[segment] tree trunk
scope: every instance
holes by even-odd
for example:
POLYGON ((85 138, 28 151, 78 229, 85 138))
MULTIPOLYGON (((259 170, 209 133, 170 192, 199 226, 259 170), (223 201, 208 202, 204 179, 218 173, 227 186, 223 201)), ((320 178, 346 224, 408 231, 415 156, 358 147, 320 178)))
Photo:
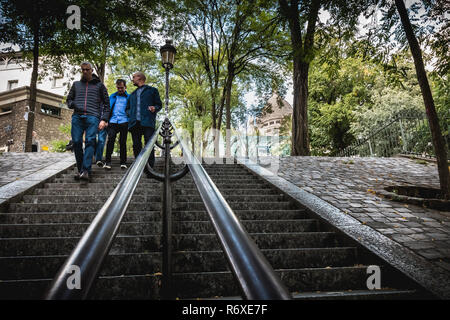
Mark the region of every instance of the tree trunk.
POLYGON ((440 128, 437 113, 435 107, 434 102, 423 62, 421 50, 411 25, 404 2, 401 0, 394 0, 409 44, 414 61, 418 80, 421 90, 432 136, 432 141, 436 155, 441 191, 450 199, 450 178, 449 169, 447 161, 447 149, 445 141, 440 128))
POLYGON ((226 85, 226 96, 225 100, 226 118, 226 157, 231 157, 231 94, 233 79, 233 75, 234 71, 232 66, 228 66, 228 73, 226 85))
POLYGON ((309 64, 313 57, 313 50, 315 27, 319 11, 321 4, 321 0, 312 0, 309 5, 307 19, 307 30, 303 41, 302 36, 302 22, 300 18, 300 9, 299 7, 300 1, 293 0, 288 3, 286 0, 279 0, 281 12, 287 20, 289 25, 293 57, 293 83, 294 95, 292 125, 292 141, 291 156, 308 156, 310 152, 308 128, 307 106, 308 92, 308 80, 309 64))
POLYGON ((101 82, 104 83, 105 72, 106 64, 102 62, 103 63, 97 64, 95 68, 96 68, 97 74, 101 82))
POLYGON ((36 107, 37 85, 39 57, 39 18, 36 18, 37 20, 33 29, 33 67, 31 80, 30 87, 30 103, 29 107, 27 127, 26 131, 25 148, 25 152, 32 152, 32 134, 34 129, 35 111, 36 107))
POLYGON ((292 141, 291 156, 309 156, 310 152, 309 144, 308 123, 307 101, 308 97, 308 80, 309 64, 301 62, 298 57, 294 63, 294 82, 293 86, 294 92, 292 125, 292 141))

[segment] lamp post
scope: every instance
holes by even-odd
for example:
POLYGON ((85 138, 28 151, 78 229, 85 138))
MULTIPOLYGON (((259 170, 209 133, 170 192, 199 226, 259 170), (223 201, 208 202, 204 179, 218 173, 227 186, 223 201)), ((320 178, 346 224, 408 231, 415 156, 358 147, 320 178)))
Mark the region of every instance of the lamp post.
POLYGON ((165 103, 165 107, 166 117, 168 116, 169 93, 169 73, 171 68, 172 70, 176 51, 175 47, 172 44, 172 40, 166 40, 166 41, 165 45, 160 48, 161 57, 162 61, 162 64, 165 69, 166 79, 165 103))
POLYGON ((171 240, 172 234, 171 205, 172 200, 170 171, 170 146, 171 142, 169 133, 170 123, 168 118, 169 92, 169 73, 173 66, 176 50, 172 44, 172 40, 166 40, 165 45, 160 48, 162 64, 165 69, 166 79, 165 102, 165 107, 166 117, 163 126, 165 125, 167 130, 165 131, 164 142, 164 156, 165 160, 164 173, 163 213, 162 229, 163 237, 163 267, 161 295, 163 299, 174 299, 172 288, 172 262, 171 258, 172 254, 171 240))

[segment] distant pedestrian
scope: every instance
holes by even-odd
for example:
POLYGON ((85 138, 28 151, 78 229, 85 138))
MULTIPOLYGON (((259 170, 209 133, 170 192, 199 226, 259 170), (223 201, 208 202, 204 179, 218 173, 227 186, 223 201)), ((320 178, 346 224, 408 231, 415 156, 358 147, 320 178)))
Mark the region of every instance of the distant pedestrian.
POLYGON ((109 123, 107 130, 108 134, 108 140, 106 150, 106 155, 104 168, 111 171, 111 157, 116 139, 117 134, 120 134, 119 142, 120 150, 120 165, 121 169, 127 169, 126 163, 127 161, 127 149, 126 145, 128 132, 128 117, 126 112, 127 100, 129 95, 126 90, 126 81, 122 79, 117 79, 116 84, 117 91, 110 96, 110 105, 111 109, 109 123))
POLYGON ((107 126, 110 112, 109 99, 107 89, 97 76, 93 72, 92 65, 88 62, 83 62, 81 65, 82 76, 80 81, 75 81, 72 85, 67 98, 67 104, 70 109, 74 109, 72 117, 72 125, 71 132, 77 166, 78 171, 74 178, 83 180, 90 181, 92 160, 95 151, 96 141, 96 134, 107 126), (85 134, 85 147, 83 152, 83 134, 85 134))
POLYGON ((38 132, 34 131, 32 133, 32 152, 39 152, 39 146, 40 144, 37 138, 37 133, 38 132))
MULTIPOLYGON (((136 72, 133 76, 133 84, 138 87, 133 93, 131 93, 127 101, 128 127, 132 135, 133 147, 133 152, 136 159, 142 149, 142 135, 146 144, 149 141, 155 131, 156 115, 158 111, 162 109, 162 104, 158 90, 151 86, 145 84, 146 78, 142 72, 136 72)), ((153 167, 155 162, 154 149, 152 149, 148 162, 151 167, 153 167)), ((147 167, 143 170, 148 174, 147 167)))

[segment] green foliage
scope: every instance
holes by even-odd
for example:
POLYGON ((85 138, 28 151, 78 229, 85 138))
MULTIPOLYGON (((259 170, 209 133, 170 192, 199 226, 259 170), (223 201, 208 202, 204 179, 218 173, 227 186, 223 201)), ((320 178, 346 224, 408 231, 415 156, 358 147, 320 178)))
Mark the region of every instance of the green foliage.
MULTIPOLYGON (((354 48, 347 42, 334 40, 330 42, 319 54, 318 58, 311 66, 309 78, 309 110, 311 155, 334 155, 357 140, 365 137, 391 122, 397 115, 410 116, 422 115, 424 111, 423 102, 411 59, 408 54, 397 55, 397 64, 403 72, 399 82, 393 81, 391 73, 386 73, 382 65, 375 62, 365 61, 360 54, 353 52, 354 48), (330 58, 329 52, 333 52, 330 58)), ((421 130, 420 140, 413 143, 417 149, 427 147, 429 140, 429 130, 427 126, 418 128, 413 131, 421 130)), ((389 144, 391 138, 387 132, 377 144, 381 146, 389 144)), ((413 129, 408 127, 409 123, 404 122, 404 130, 413 129)), ((436 86, 445 91, 443 82, 436 86)))
POLYGON ((57 152, 61 153, 66 151, 66 144, 69 142, 65 140, 54 140, 50 142, 51 147, 50 151, 53 152, 57 152))
POLYGON ((77 65, 83 61, 91 61, 98 76, 103 80, 105 72, 105 67, 109 57, 114 55, 115 51, 122 48, 133 47, 143 50, 150 50, 152 47, 152 40, 150 33, 153 29, 154 23, 159 5, 159 1, 138 1, 102 0, 96 1, 82 0, 75 3, 81 8, 81 30, 64 28, 58 35, 59 45, 55 50, 63 50, 66 54, 66 58, 73 64, 77 65))
POLYGON ((136 89, 132 83, 132 76, 135 72, 140 71, 146 75, 146 83, 159 89, 163 88, 164 74, 161 66, 159 54, 157 54, 155 49, 147 50, 141 50, 137 48, 130 47, 128 48, 121 48, 115 51, 113 56, 109 57, 108 62, 112 72, 109 75, 105 82, 108 92, 111 94, 117 91, 116 89, 115 82, 118 78, 123 79, 127 82, 127 92, 131 93, 136 89))
POLYGON ((61 124, 58 129, 60 132, 66 135, 70 136, 71 134, 71 124, 69 123, 65 124, 61 124))

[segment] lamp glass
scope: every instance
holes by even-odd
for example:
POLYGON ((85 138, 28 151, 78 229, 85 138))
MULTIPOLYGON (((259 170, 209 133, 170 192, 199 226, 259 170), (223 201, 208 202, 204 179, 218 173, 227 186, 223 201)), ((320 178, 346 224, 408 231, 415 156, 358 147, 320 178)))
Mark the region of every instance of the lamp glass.
POLYGON ((163 65, 167 65, 168 64, 172 66, 174 62, 174 53, 169 50, 161 52, 162 62, 163 65))

